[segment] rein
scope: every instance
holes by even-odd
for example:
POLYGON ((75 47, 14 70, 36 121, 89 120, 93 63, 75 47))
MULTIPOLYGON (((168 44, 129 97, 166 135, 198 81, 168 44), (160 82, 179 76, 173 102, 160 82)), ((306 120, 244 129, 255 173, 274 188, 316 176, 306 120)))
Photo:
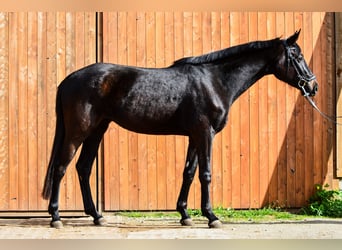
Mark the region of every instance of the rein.
POLYGON ((325 118, 329 121, 337 125, 338 125, 342 126, 342 123, 337 122, 336 119, 342 118, 342 116, 336 116, 338 117, 330 116, 328 115, 323 112, 319 109, 315 103, 309 96, 308 94, 307 96, 307 92, 304 96, 309 102, 316 111, 325 118))
POLYGON ((319 109, 314 101, 310 97, 310 93, 306 91, 305 86, 310 82, 316 79, 315 75, 310 72, 311 71, 306 71, 301 68, 297 60, 298 59, 294 57, 291 52, 292 48, 285 45, 287 58, 287 71, 288 69, 290 64, 292 64, 296 72, 299 79, 298 84, 299 88, 301 88, 304 94, 303 95, 308 101, 315 110, 322 116, 329 121, 337 125, 338 125, 342 126, 342 123, 337 122, 336 120, 340 118, 342 118, 342 116, 338 116, 336 117, 327 115, 327 114, 323 112, 319 109))

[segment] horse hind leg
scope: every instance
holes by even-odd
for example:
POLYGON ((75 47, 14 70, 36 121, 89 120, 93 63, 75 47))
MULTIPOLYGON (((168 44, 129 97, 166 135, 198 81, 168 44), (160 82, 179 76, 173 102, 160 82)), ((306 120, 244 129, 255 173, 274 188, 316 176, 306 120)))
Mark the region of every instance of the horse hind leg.
POLYGON ((97 211, 92 198, 91 190, 89 180, 94 160, 96 156, 98 149, 100 143, 104 133, 108 127, 109 122, 104 122, 94 130, 92 134, 83 142, 82 149, 80 156, 76 164, 76 167, 79 178, 79 181, 81 189, 84 206, 84 210, 86 214, 91 215, 94 219, 94 225, 105 225, 105 221, 103 217, 97 211))
POLYGON ((52 190, 48 210, 50 215, 52 216, 51 227, 58 228, 64 227, 60 219, 59 212, 59 201, 60 183, 65 174, 67 167, 74 156, 77 149, 81 143, 77 142, 73 142, 67 139, 65 139, 62 147, 60 153, 60 157, 56 157, 56 158, 53 164, 53 179, 52 190))

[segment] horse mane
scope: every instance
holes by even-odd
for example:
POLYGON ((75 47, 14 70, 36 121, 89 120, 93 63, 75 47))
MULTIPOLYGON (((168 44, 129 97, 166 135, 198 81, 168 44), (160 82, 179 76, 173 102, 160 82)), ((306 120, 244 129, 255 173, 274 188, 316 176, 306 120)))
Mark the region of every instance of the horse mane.
POLYGON ((193 57, 186 57, 175 61, 173 65, 177 65, 190 64, 195 65, 199 64, 212 63, 219 60, 224 59, 225 59, 246 53, 251 52, 253 52, 257 50, 261 50, 271 48, 275 46, 280 40, 280 38, 275 38, 275 39, 264 41, 256 41, 230 47, 220 50, 202 55, 193 57))

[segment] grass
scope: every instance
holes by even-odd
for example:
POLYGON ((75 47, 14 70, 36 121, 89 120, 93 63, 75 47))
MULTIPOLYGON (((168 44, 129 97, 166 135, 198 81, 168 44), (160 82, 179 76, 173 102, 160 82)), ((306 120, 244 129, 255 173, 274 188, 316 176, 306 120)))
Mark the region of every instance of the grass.
MULTIPOLYGON (((280 208, 276 203, 264 208, 260 209, 236 210, 229 208, 220 207, 213 209, 218 218, 222 221, 227 222, 242 222, 246 221, 253 222, 278 221, 293 221, 304 220, 310 218, 342 218, 342 191, 338 190, 330 190, 328 185, 323 185, 318 184, 314 186, 316 190, 309 200, 308 206, 302 208, 299 213, 292 213, 280 208)), ((116 213, 119 215, 136 218, 178 218, 181 216, 176 212, 150 212, 130 211, 128 212, 122 212, 116 213)), ((195 219, 198 218, 203 218, 200 209, 189 209, 188 211, 191 217, 195 219)))
MULTIPOLYGON (((303 215, 293 213, 279 209, 269 208, 255 209, 241 210, 237 210, 229 208, 225 208, 220 207, 218 208, 212 209, 219 219, 224 222, 254 222, 277 221, 294 221, 303 220, 309 218, 313 218, 313 216, 303 215)), ((115 213, 118 215, 134 218, 179 218, 180 216, 178 212, 168 212, 152 211, 148 212, 136 211, 123 211, 115 213)), ((200 209, 189 209, 188 211, 190 215, 193 219, 203 219, 200 209)))

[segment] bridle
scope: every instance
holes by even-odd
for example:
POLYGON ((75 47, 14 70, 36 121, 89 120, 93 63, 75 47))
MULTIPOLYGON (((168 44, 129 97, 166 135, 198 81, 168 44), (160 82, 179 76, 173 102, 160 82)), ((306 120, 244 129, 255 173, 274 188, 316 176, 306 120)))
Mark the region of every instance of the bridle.
POLYGON ((307 99, 314 109, 318 111, 322 116, 331 122, 337 125, 342 125, 342 124, 337 122, 336 119, 342 118, 342 116, 338 116, 336 117, 327 115, 318 108, 314 101, 310 97, 310 93, 306 91, 305 86, 306 86, 312 81, 316 79, 316 76, 308 69, 303 68, 300 64, 298 59, 302 60, 301 55, 299 57, 295 57, 292 52, 296 48, 289 46, 285 43, 285 47, 287 60, 287 70, 286 68, 287 74, 291 63, 296 72, 299 79, 298 84, 297 82, 298 87, 302 89, 303 93, 303 96, 307 99))
POLYGON ((296 72, 299 79, 298 84, 297 82, 298 87, 302 89, 305 97, 309 96, 311 94, 306 91, 305 86, 309 84, 312 81, 316 79, 316 76, 308 69, 303 68, 300 64, 299 60, 302 60, 301 55, 299 57, 295 57, 291 52, 296 49, 287 45, 285 45, 287 61, 287 73, 291 63, 294 68, 296 72))

